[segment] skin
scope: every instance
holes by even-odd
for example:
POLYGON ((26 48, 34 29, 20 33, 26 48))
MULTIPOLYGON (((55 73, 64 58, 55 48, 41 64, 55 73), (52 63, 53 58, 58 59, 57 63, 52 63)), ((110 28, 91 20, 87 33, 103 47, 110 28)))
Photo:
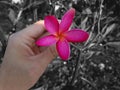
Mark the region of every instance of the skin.
POLYGON ((44 72, 50 62, 57 56, 57 52, 55 48, 55 46, 45 47, 39 47, 35 45, 35 41, 39 38, 45 35, 45 30, 44 26, 43 21, 38 21, 38 22, 10 36, 4 57, 3 62, 0 67, 0 90, 27 90, 33 86, 44 72))

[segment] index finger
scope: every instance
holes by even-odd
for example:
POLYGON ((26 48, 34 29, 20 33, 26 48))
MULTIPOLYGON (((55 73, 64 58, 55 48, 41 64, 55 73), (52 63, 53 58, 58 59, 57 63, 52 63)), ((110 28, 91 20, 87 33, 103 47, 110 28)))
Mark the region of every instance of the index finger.
POLYGON ((35 23, 22 30, 21 32, 27 36, 28 36, 35 39, 39 37, 41 36, 39 35, 42 35, 45 31, 44 22, 45 21, 41 20, 39 21, 38 21, 35 23))

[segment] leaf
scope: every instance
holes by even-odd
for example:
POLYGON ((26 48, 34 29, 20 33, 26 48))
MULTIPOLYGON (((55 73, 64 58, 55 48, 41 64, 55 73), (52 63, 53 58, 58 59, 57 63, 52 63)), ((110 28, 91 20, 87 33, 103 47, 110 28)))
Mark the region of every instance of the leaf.
POLYGON ((106 30, 107 31, 103 34, 103 38, 104 38, 111 32, 116 28, 117 24, 113 23, 115 24, 110 25, 106 30))
POLYGON ((107 45, 118 46, 120 46, 120 41, 118 42, 108 42, 107 45))
POLYGON ((6 41, 7 41, 4 33, 2 27, 0 27, 0 44, 1 42, 0 49, 1 49, 0 52, 0 60, 2 56, 3 57, 6 47, 6 41))
POLYGON ((14 3, 17 4, 17 3, 21 4, 22 2, 22 0, 12 0, 13 5, 14 3))
POLYGON ((92 14, 92 12, 90 8, 86 8, 86 9, 82 11, 82 14, 88 14, 86 15, 92 14))
POLYGON ((114 42, 109 42, 105 44, 116 48, 118 52, 119 51, 120 53, 120 41, 116 42, 118 41, 114 42))
POLYGON ((87 20, 88 22, 88 17, 87 17, 82 21, 81 22, 81 29, 85 30, 83 29, 88 28, 86 26, 87 20))
POLYGON ((14 23, 16 18, 15 13, 13 9, 9 8, 9 12, 8 16, 10 20, 14 23))
POLYGON ((2 44, 2 45, 6 46, 6 40, 7 42, 5 35, 1 26, 0 27, 0 40, 2 44))

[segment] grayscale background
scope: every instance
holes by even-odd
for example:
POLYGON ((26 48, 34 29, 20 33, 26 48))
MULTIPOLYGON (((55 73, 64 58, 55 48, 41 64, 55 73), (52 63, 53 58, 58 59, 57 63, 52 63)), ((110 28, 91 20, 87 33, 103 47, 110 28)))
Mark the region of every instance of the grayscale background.
POLYGON ((27 26, 32 24, 39 20, 43 20, 46 15, 54 15, 59 19, 61 19, 62 15, 68 10, 72 7, 76 9, 76 14, 71 28, 79 28, 84 30, 88 32, 90 36, 88 40, 86 42, 82 43, 71 43, 71 55, 68 61, 62 61, 59 57, 54 60, 53 61, 48 67, 44 74, 43 75, 34 86, 29 90, 120 90, 120 0, 0 0, 0 63, 2 63, 2 61, 7 44, 8 39, 10 35, 21 30, 27 26))

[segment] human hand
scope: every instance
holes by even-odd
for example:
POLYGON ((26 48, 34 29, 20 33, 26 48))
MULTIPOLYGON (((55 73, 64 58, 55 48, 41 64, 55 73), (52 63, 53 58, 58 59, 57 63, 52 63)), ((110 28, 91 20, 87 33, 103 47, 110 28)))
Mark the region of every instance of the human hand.
POLYGON ((38 21, 38 22, 30 26, 25 29, 18 32, 10 36, 3 61, 2 65, 1 63, 0 74, 0 90, 27 90, 35 84, 39 78, 43 73, 48 65, 57 55, 57 54, 56 50, 54 46, 48 47, 42 47, 42 48, 35 45, 35 41, 46 33, 45 32, 43 21, 38 21))

